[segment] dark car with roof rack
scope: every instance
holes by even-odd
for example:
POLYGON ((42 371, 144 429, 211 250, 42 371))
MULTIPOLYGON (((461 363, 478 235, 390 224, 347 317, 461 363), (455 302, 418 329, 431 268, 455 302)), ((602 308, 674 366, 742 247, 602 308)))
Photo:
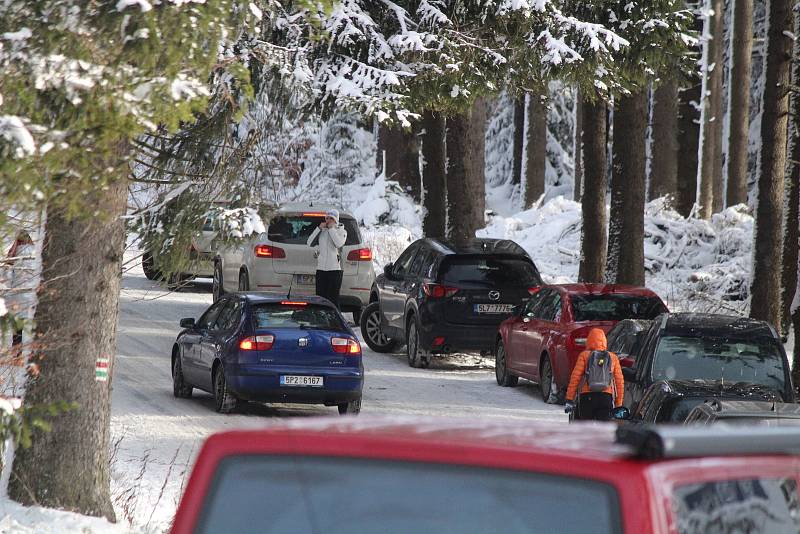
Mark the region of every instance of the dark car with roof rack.
POLYGON ((765 385, 745 382, 731 382, 727 383, 715 380, 694 379, 690 380, 662 380, 655 383, 646 390, 635 411, 630 416, 630 421, 638 423, 669 423, 680 424, 686 422, 693 409, 706 403, 739 403, 752 406, 763 403, 772 406, 777 402, 782 402, 782 397, 779 392, 765 385))
POLYGON ((625 404, 634 414, 648 387, 661 380, 707 380, 722 388, 735 385, 754 384, 775 391, 783 402, 796 402, 788 360, 781 339, 769 323, 744 317, 715 314, 689 313, 662 314, 654 320, 643 339, 637 353, 631 356, 635 363, 622 371, 625 378, 625 404))
POLYGON ((550 534, 684 534, 730 533, 797 534, 800 528, 800 428, 699 428, 679 426, 635 426, 618 428, 610 423, 564 425, 532 421, 528 423, 437 418, 361 418, 354 420, 319 418, 283 422, 263 429, 226 432, 209 437, 201 449, 172 524, 172 533, 250 533, 257 524, 259 532, 457 533, 550 534))
POLYGON ((488 352, 493 349, 498 325, 533 294, 543 282, 534 262, 523 248, 511 240, 474 238, 462 244, 426 238, 414 242, 375 279, 370 296, 370 303, 360 318, 364 340, 376 352, 390 352, 402 343, 406 343, 409 364, 413 367, 427 367, 433 354, 479 351, 488 352))

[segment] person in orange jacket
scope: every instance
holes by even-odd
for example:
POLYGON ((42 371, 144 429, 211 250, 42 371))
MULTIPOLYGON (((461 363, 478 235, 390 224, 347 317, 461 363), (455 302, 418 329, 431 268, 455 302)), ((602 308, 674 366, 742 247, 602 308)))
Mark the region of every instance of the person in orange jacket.
POLYGON ((586 343, 586 350, 581 352, 572 371, 567 390, 565 412, 570 413, 575 410, 575 398, 580 384, 581 387, 580 400, 575 419, 611 420, 612 416, 612 408, 622 407, 624 396, 624 380, 619 359, 616 354, 607 351, 607 341, 604 331, 598 328, 593 328, 588 333, 586 343), (609 385, 601 391, 592 391, 586 379, 587 364, 593 351, 605 351, 611 359, 611 380, 609 385))

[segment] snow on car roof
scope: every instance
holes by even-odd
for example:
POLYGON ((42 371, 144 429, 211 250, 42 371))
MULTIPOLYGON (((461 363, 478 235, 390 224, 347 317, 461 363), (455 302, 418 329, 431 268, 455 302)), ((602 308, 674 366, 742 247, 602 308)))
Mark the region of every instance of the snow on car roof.
POLYGON ((409 416, 362 416, 357 417, 337 418, 319 417, 291 419, 275 423, 270 422, 264 429, 233 431, 217 435, 217 439, 229 440, 233 442, 246 443, 258 438, 266 438, 279 435, 283 437, 317 435, 321 438, 351 437, 402 442, 410 446, 424 447, 439 444, 459 445, 464 447, 487 448, 519 452, 614 459, 631 455, 631 448, 615 443, 616 423, 596 423, 564 424, 522 421, 498 421, 454 418, 409 416))

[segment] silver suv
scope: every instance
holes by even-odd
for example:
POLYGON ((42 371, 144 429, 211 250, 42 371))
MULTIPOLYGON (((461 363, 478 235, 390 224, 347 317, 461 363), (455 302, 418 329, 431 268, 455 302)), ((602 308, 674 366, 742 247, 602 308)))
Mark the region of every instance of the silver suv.
MULTIPOLYGON (((220 246, 214 261, 213 296, 215 302, 228 291, 266 291, 290 295, 313 295, 316 289, 315 284, 316 262, 315 249, 307 245, 308 238, 316 227, 324 220, 325 212, 333 207, 325 205, 286 204, 273 213, 267 224, 267 232, 233 246, 220 246)), ((340 305, 343 312, 352 312, 355 322, 359 324, 361 311, 369 302, 370 291, 375 278, 371 250, 363 243, 356 219, 348 212, 340 212, 340 222, 347 231, 347 238, 342 249, 342 258, 343 277, 340 298, 340 305)))

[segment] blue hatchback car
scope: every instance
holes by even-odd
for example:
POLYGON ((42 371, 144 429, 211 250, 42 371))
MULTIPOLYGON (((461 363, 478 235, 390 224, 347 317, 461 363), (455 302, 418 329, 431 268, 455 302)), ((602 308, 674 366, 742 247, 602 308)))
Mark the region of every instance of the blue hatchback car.
POLYGON ((180 320, 180 326, 185 329, 178 335, 172 351, 173 392, 175 397, 190 398, 194 387, 214 394, 216 411, 226 414, 235 409, 238 401, 301 403, 336 405, 341 414, 359 413, 360 409, 364 376, 361 347, 357 338, 337 309, 328 300, 318 297, 294 297, 290 300, 275 294, 248 292, 228 294, 213 304, 198 320, 187 318, 180 320))

